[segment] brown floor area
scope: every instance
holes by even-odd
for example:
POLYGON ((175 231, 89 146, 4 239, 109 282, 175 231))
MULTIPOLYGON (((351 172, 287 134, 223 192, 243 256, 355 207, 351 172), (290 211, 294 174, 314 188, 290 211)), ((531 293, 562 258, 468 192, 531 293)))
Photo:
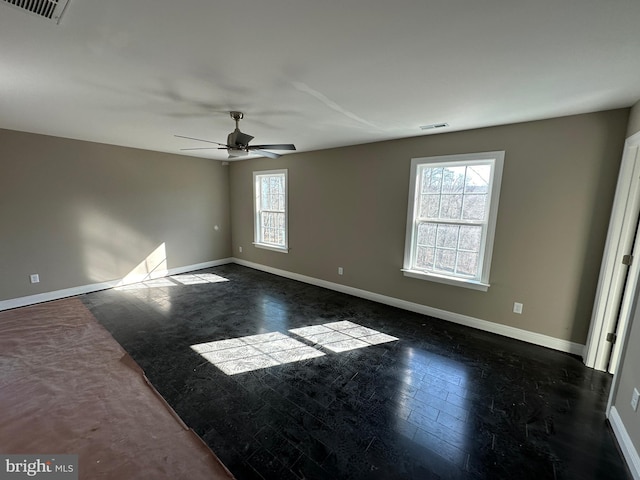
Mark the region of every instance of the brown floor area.
POLYGON ((200 438, 185 426, 150 385, 137 365, 77 298, 71 298, 8 311, 0 312, 0 452, 7 454, 79 454, 79 479, 230 479, 234 478, 200 438))

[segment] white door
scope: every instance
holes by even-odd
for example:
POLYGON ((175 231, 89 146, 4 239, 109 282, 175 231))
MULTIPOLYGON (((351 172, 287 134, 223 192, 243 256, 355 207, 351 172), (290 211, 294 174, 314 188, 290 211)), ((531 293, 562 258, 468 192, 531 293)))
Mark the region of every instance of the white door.
POLYGON ((632 254, 637 238, 638 221, 640 209, 640 132, 628 138, 625 144, 615 197, 592 316, 591 326, 587 342, 584 359, 585 365, 600 370, 615 373, 623 340, 616 332, 625 332, 625 326, 629 319, 635 289, 638 279, 640 254, 632 261, 632 254))

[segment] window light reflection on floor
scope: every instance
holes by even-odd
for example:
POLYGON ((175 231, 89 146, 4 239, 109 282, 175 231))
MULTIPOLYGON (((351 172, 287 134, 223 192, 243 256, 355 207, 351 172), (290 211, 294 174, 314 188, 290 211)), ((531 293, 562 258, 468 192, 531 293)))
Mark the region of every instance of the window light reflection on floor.
POLYGON ((279 332, 261 334, 193 345, 191 348, 229 376, 250 371, 322 356, 326 354, 289 337, 279 332))
POLYGON ((288 330, 292 333, 322 347, 335 352, 340 352, 357 349, 398 340, 398 338, 380 332, 357 324, 349 321, 339 321, 325 324, 299 328, 288 330))
POLYGON ((401 378, 394 400, 396 407, 394 429, 412 441, 435 452, 455 463, 460 464, 467 459, 468 444, 473 435, 472 426, 468 421, 471 402, 469 398, 473 393, 468 390, 469 366, 437 354, 409 347, 402 350, 400 367, 404 374, 401 378), (437 432, 447 431, 445 443, 437 432))

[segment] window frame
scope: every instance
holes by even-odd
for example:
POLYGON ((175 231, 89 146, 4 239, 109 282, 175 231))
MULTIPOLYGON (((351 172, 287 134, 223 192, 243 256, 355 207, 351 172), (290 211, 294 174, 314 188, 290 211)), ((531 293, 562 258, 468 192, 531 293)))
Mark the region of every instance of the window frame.
POLYGON ((289 248, 288 237, 289 230, 288 223, 288 169, 279 169, 275 170, 253 171, 253 201, 254 223, 254 237, 253 246, 260 248, 270 250, 282 253, 288 253, 289 248), (263 237, 262 232, 261 217, 260 213, 263 211, 260 204, 260 190, 259 181, 261 177, 280 176, 281 174, 284 178, 284 214, 285 218, 284 235, 284 246, 262 242, 263 237))
MULTIPOLYGON (((494 244, 505 151, 486 152, 415 158, 411 160, 409 192, 403 268, 401 270, 405 276, 414 278, 483 291, 487 291, 489 287, 490 270, 494 244), (489 187, 487 208, 488 213, 484 222, 479 255, 479 274, 475 278, 471 278, 455 275, 447 275, 414 268, 414 262, 417 250, 418 220, 416 216, 419 206, 420 193, 418 189, 420 182, 418 174, 422 167, 430 167, 465 166, 488 163, 492 166, 489 187)), ((461 219, 448 222, 432 222, 443 224, 447 223, 477 225, 478 221, 466 221, 461 219)))

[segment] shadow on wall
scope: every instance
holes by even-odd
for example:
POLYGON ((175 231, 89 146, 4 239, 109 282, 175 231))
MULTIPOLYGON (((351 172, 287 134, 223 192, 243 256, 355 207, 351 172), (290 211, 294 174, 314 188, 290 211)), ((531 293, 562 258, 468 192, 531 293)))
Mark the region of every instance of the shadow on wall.
POLYGON ((167 275, 167 269, 166 246, 164 242, 156 244, 129 226, 117 221, 97 210, 84 207, 79 216, 79 224, 83 253, 83 263, 87 277, 94 283, 122 279, 120 285, 134 283, 167 275), (132 270, 131 265, 136 265, 132 270))
MULTIPOLYGON (((588 232, 585 236, 587 243, 584 252, 583 270, 580 276, 580 282, 576 305, 571 338, 583 338, 580 343, 586 343, 588 339, 599 276, 613 203, 616 191, 618 176, 624 150, 623 144, 613 162, 601 162, 599 175, 597 177, 596 193, 593 197, 593 203, 586 208, 593 213, 594 221, 590 222, 588 232), (602 221, 596 221, 598 216, 602 221), (591 261, 595 257, 597 261, 591 261)), ((619 133, 609 124, 609 138, 615 138, 619 133)), ((600 155, 603 158, 607 158, 607 151, 604 147, 600 155)))

